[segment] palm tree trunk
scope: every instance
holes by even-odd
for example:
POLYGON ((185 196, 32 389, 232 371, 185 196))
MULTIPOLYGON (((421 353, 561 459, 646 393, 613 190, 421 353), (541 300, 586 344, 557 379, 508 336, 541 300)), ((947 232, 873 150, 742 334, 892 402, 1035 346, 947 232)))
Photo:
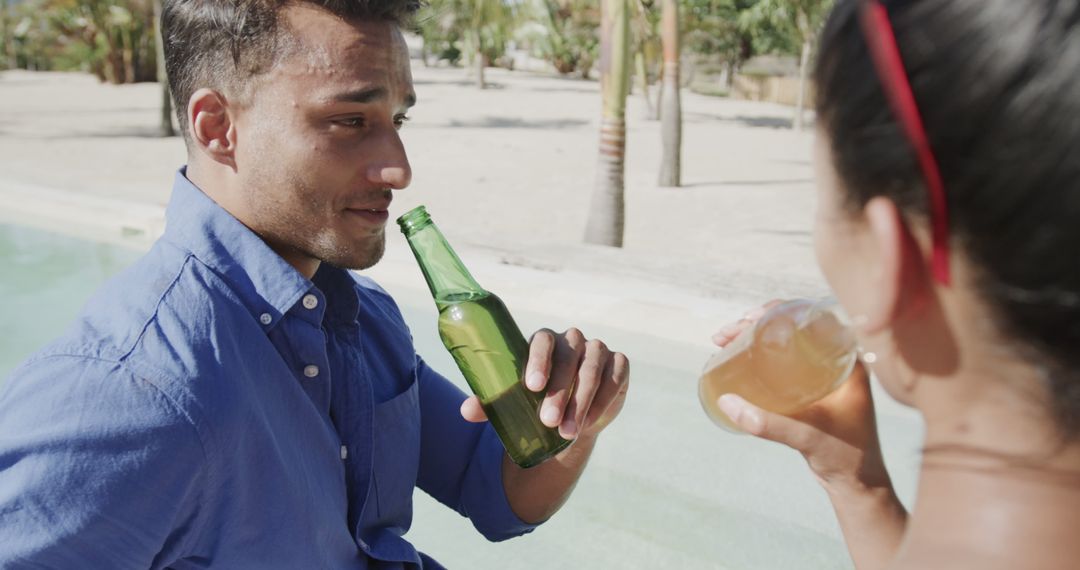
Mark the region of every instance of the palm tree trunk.
POLYGON ((162 97, 161 102, 161 111, 159 127, 159 132, 162 137, 168 137, 175 136, 172 120, 173 113, 171 96, 167 78, 167 73, 164 55, 164 39, 161 34, 161 29, 160 25, 162 8, 161 0, 153 0, 154 28, 155 46, 157 66, 157 80, 161 88, 162 97))
POLYGON ((121 37, 122 43, 122 56, 124 68, 124 79, 122 83, 135 83, 134 48, 130 24, 123 29, 121 37))
POLYGON ((474 34, 474 40, 473 42, 475 50, 474 55, 474 61, 477 84, 478 88, 482 90, 487 88, 484 74, 485 70, 485 65, 482 44, 482 33, 477 29, 474 34))
POLYGON ((15 7, 9 0, 4 0, 5 4, 4 9, 7 26, 7 33, 4 48, 6 55, 8 67, 11 69, 15 69, 19 67, 18 47, 17 47, 14 34, 15 21, 17 14, 15 7))
POLYGON ((480 90, 486 89, 485 66, 484 56, 482 52, 478 50, 476 54, 476 65, 477 85, 480 90))
POLYGON ((737 71, 736 63, 734 59, 730 59, 726 64, 726 74, 725 81, 722 87, 730 94, 734 87, 734 78, 737 71))
POLYGON ((14 51, 14 47, 11 31, 12 26, 9 8, 9 0, 0 0, 0 50, 2 50, 5 66, 8 69, 14 69, 17 64, 14 51))
POLYGON ((99 27, 106 40, 107 51, 106 56, 108 63, 107 72, 110 82, 114 84, 121 84, 124 82, 125 70, 121 43, 116 41, 115 32, 111 27, 103 25, 99 27))
POLYGON ((798 14, 798 27, 802 41, 799 76, 798 90, 796 108, 793 126, 796 131, 802 131, 804 127, 804 114, 806 94, 806 88, 810 58, 812 48, 813 36, 809 21, 809 16, 801 11, 798 14))
POLYGON ((102 4, 89 2, 88 9, 93 26, 104 39, 106 44, 106 75, 111 83, 119 84, 124 82, 125 71, 122 51, 122 47, 117 40, 116 31, 108 22, 107 8, 102 4))
POLYGON ((639 78, 640 84, 645 105, 644 110, 644 115, 647 120, 657 120, 658 116, 656 115, 650 91, 650 87, 647 68, 643 51, 643 49, 635 53, 635 60, 636 74, 639 78))
POLYGON ((796 108, 794 122, 794 129, 801 132, 804 128, 804 115, 809 62, 812 45, 810 39, 803 40, 800 62, 800 73, 796 108))
POLYGON ((679 54, 679 21, 677 0, 663 0, 662 24, 662 36, 664 59, 663 91, 661 113, 661 122, 663 157, 660 169, 659 185, 663 187, 677 187, 681 185, 681 116, 679 54))
POLYGON ((602 0, 601 46, 600 67, 603 102, 598 168, 586 230, 585 240, 590 243, 617 247, 621 247, 623 242, 624 218, 625 128, 625 106, 629 83, 629 7, 626 0, 602 0))

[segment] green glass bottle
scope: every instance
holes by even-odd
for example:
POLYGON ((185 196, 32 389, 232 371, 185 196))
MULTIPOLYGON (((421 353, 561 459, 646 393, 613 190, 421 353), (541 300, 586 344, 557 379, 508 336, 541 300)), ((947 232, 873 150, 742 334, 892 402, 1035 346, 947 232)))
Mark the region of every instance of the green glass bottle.
POLYGON ((542 425, 538 412, 545 394, 530 391, 524 384, 523 378, 529 352, 528 343, 502 301, 495 295, 479 286, 434 224, 424 207, 420 205, 397 219, 421 268, 439 311, 438 328, 441 337, 482 406, 512 460, 521 467, 532 467, 551 457, 571 443, 559 436, 557 429, 542 425))

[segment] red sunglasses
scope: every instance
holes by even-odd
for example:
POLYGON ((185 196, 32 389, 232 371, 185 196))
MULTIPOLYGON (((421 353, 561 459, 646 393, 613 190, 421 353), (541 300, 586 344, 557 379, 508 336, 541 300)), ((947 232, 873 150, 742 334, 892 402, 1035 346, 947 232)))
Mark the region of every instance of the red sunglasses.
POLYGON ((932 234, 932 274, 939 283, 948 286, 951 280, 949 257, 949 229, 947 204, 944 185, 938 163, 934 155, 905 69, 886 6, 879 0, 862 0, 860 13, 863 33, 869 46, 876 70, 892 109, 901 124, 907 138, 915 151, 929 193, 932 234))

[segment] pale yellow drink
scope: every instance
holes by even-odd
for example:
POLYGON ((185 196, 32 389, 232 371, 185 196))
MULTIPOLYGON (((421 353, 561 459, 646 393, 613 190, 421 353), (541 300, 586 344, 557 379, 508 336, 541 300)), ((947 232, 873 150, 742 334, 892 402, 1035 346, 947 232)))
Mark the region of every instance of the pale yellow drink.
POLYGON ((850 374, 857 358, 854 335, 834 303, 796 300, 784 303, 770 310, 752 327, 747 329, 727 347, 709 360, 699 382, 699 397, 706 412, 715 423, 729 430, 738 431, 718 406, 717 401, 722 394, 733 393, 764 409, 787 415, 797 412, 836 389, 850 374))

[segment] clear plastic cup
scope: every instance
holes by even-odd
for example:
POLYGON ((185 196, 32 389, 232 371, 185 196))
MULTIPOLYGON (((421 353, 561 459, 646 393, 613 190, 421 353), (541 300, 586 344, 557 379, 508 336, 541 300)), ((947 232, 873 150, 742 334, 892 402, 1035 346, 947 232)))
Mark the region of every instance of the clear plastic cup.
POLYGON ((730 431, 741 432, 718 407, 718 399, 723 394, 734 393, 760 408, 785 415, 796 413, 837 389, 851 374, 858 358, 856 339, 850 322, 834 299, 797 299, 785 302, 770 309, 753 325, 745 330, 730 344, 708 360, 699 381, 699 398, 706 413, 717 425, 730 431))

